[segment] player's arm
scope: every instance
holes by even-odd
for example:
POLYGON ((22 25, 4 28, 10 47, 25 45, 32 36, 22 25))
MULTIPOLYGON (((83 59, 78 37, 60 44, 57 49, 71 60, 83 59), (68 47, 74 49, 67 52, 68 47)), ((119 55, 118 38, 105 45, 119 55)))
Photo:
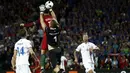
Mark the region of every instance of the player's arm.
POLYGON ((44 16, 45 6, 44 5, 40 5, 39 7, 40 11, 40 20, 41 26, 43 30, 44 31, 45 31, 46 25, 44 21, 44 16))
POLYGON ((92 43, 91 44, 91 48, 89 48, 90 53, 91 52, 95 51, 100 50, 99 47, 92 43))
MULTIPOLYGON (((38 62, 38 64, 40 64, 40 62, 33 50, 31 47, 29 50, 29 52, 34 60, 38 62)), ((38 65, 37 67, 33 69, 33 73, 35 73, 35 69, 36 70, 41 67, 38 65)))
POLYGON ((94 50, 100 50, 98 46, 95 45, 93 49, 94 50))
POLYGON ((55 13, 52 9, 48 10, 50 11, 51 15, 53 18, 53 20, 55 20, 57 24, 58 27, 61 27, 59 25, 59 21, 58 23, 57 18, 55 13))
POLYGON ((76 64, 78 62, 77 53, 78 53, 75 49, 74 53, 74 57, 76 64))
POLYGON ((14 69, 15 71, 16 60, 17 50, 14 50, 14 52, 11 62, 13 71, 14 69))
POLYGON ((40 21, 42 29, 45 31, 46 25, 44 21, 43 13, 40 13, 40 21))
POLYGON ((38 21, 37 19, 36 21, 28 23, 24 23, 26 24, 22 23, 19 25, 25 27, 30 27, 36 25, 38 21))
POLYGON ((92 43, 91 44, 92 47, 91 50, 100 50, 99 47, 92 43))
POLYGON ((32 48, 31 49, 30 47, 29 52, 34 60, 39 62, 39 60, 34 52, 32 48))
POLYGON ((48 10, 50 11, 52 17, 56 19, 57 19, 56 16, 56 15, 52 8, 48 10))
POLYGON ((74 54, 75 62, 78 63, 77 52, 78 54, 81 50, 80 46, 78 46, 76 50, 75 49, 74 54))

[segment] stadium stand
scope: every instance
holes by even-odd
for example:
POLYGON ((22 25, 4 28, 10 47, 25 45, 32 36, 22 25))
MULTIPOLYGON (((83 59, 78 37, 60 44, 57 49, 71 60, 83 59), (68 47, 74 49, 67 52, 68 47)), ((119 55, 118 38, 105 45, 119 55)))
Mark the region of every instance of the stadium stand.
MULTIPOLYGON (((96 44, 100 47, 100 51, 95 53, 95 66, 97 70, 104 69, 110 70, 111 69, 115 70, 116 69, 129 69, 130 67, 130 9, 129 4, 130 6, 130 0, 54 0, 55 5, 54 8, 56 14, 61 26, 62 26, 61 36, 61 45, 64 50, 65 50, 64 55, 68 60, 66 68, 67 67, 70 71, 70 68, 76 69, 72 66, 74 65, 73 60, 73 52, 77 46, 77 45, 81 43, 82 39, 81 34, 82 36, 82 32, 87 31, 90 37, 89 41, 90 41, 96 44)), ((34 21, 39 17, 39 13, 38 6, 45 1, 41 2, 43 0, 0 0, 0 26, 1 24, 0 31, 0 73, 2 73, 2 71, 7 71, 11 70, 11 63, 10 63, 13 52, 14 43, 19 39, 18 34, 19 32, 20 34, 19 27, 20 29, 19 24, 21 23, 25 23, 29 22, 34 21)), ((28 30, 32 37, 32 41, 34 42, 34 46, 35 52, 39 53, 39 49, 40 43, 39 44, 40 38, 40 32, 37 31, 41 29, 39 28, 34 29, 31 26, 28 30)), ((80 58, 80 54, 79 57, 79 62, 82 62, 80 58)))

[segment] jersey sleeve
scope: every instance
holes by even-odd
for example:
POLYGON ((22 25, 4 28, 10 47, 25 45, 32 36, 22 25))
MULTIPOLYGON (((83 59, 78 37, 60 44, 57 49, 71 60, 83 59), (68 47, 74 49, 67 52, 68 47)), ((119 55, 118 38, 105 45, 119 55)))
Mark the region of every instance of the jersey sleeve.
POLYGON ((95 49, 99 49, 95 44, 91 43, 92 48, 95 49))
POLYGON ((28 41, 26 44, 26 45, 28 48, 32 48, 32 44, 31 41, 28 41))
POLYGON ((81 50, 81 45, 79 45, 76 49, 77 52, 80 52, 81 50))

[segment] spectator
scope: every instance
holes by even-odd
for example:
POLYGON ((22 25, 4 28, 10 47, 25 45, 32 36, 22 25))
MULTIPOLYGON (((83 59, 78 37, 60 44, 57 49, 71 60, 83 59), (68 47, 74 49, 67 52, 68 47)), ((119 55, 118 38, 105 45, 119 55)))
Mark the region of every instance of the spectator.
POLYGON ((42 40, 43 36, 43 32, 42 28, 39 28, 38 31, 38 35, 40 39, 40 43, 42 40))
POLYGON ((114 55, 112 62, 112 68, 115 68, 113 69, 118 68, 118 61, 114 55))
MULTIPOLYGON (((102 69, 106 63, 104 65, 104 55, 108 56, 109 53, 113 53, 115 54, 119 53, 125 55, 130 55, 129 51, 130 46, 128 45, 123 45, 130 41, 129 35, 130 33, 130 27, 129 23, 130 19, 130 10, 127 5, 127 0, 100 0, 83 0, 79 1, 75 0, 70 1, 68 0, 57 0, 55 1, 53 0, 55 4, 54 9, 55 9, 57 14, 58 14, 58 21, 59 19, 61 26, 62 24, 61 31, 64 31, 62 32, 60 38, 62 46, 67 52, 72 53, 75 48, 81 41, 77 39, 81 39, 81 35, 83 31, 87 31, 90 36, 91 36, 90 41, 96 44, 100 44, 100 54, 98 55, 98 59, 100 63, 99 65, 102 69)), ((12 46, 16 42, 19 37, 18 38, 19 29, 18 24, 22 22, 26 22, 34 20, 37 18, 38 8, 39 4, 37 0, 1 0, 0 3, 0 26, 1 24, 0 31, 0 43, 4 44, 4 49, 3 46, 0 50, 0 54, 3 55, 8 52, 6 51, 3 52, 7 46, 12 46)), ((37 38, 38 33, 42 32, 37 27, 37 31, 30 34, 34 34, 33 38, 32 38, 34 42, 34 48, 38 48, 38 50, 40 45, 39 41, 39 38, 37 38)), ((117 57, 119 68, 123 69, 123 59, 119 58, 119 60, 117 57)), ((0 61, 4 60, 5 61, 7 59, 2 56, 1 57, 0 61)), ((73 62, 72 58, 70 58, 70 61, 73 62)), ((129 56, 124 58, 126 59, 130 57, 129 56)), ((108 65, 108 61, 106 57, 106 59, 108 65)), ((112 59, 112 63, 113 65, 113 61, 112 59)), ((125 67, 126 68, 129 66, 125 67)))
POLYGON ((126 69, 128 66, 128 60, 125 56, 124 54, 123 57, 122 55, 119 61, 119 68, 122 69, 126 69))
POLYGON ((117 40, 115 40, 112 46, 114 52, 115 49, 116 53, 119 51, 119 46, 117 42, 117 40))
POLYGON ((100 69, 103 69, 105 67, 105 63, 104 60, 100 60, 102 61, 98 64, 100 64, 100 69))
POLYGON ((111 64, 112 66, 112 60, 109 55, 105 60, 106 67, 107 69, 111 69, 112 68, 111 64))

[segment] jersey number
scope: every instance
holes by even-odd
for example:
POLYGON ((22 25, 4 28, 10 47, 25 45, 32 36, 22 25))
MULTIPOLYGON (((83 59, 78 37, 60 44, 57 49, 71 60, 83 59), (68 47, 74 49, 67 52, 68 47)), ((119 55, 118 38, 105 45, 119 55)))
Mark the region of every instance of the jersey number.
POLYGON ((24 47, 21 48, 17 47, 18 55, 21 56, 19 55, 24 55, 24 47))
POLYGON ((54 39, 56 43, 57 41, 57 37, 55 35, 54 39))

